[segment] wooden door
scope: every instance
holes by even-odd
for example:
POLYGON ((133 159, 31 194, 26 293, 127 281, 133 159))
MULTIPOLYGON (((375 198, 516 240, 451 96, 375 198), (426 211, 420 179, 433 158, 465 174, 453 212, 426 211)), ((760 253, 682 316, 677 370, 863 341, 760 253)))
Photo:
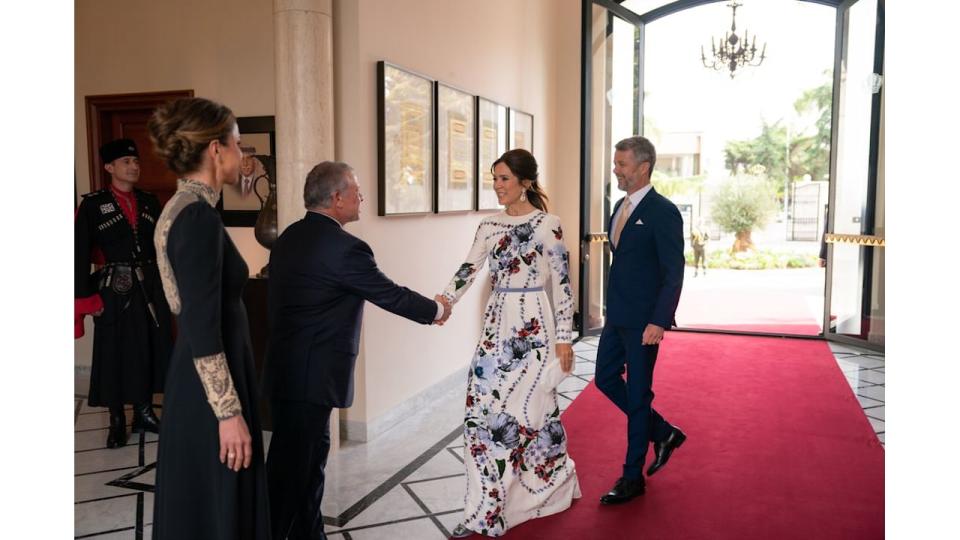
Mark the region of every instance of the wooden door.
POLYGON ((90 163, 90 187, 91 191, 106 187, 110 176, 104 169, 98 150, 101 145, 118 138, 129 138, 135 141, 140 154, 141 173, 138 188, 155 194, 164 205, 176 190, 177 175, 169 170, 160 158, 156 156, 149 138, 147 122, 157 106, 177 98, 194 96, 193 90, 125 94, 86 96, 89 163, 90 163))

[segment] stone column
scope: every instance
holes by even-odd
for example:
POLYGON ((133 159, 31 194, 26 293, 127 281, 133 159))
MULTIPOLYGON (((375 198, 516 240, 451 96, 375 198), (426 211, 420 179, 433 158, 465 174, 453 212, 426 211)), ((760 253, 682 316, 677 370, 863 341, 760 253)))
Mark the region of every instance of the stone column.
POLYGON ((332 0, 274 0, 276 131, 278 192, 278 230, 282 232, 288 225, 302 217, 304 212, 302 195, 306 175, 313 166, 321 161, 334 159, 333 35, 332 0))
MULTIPOLYGON (((274 0, 275 80, 275 100, 277 171, 278 233, 304 215, 303 192, 306 175, 312 167, 321 161, 334 159, 333 34, 332 0, 274 0)), ((339 411, 334 409, 330 421, 331 453, 339 448, 339 411)))

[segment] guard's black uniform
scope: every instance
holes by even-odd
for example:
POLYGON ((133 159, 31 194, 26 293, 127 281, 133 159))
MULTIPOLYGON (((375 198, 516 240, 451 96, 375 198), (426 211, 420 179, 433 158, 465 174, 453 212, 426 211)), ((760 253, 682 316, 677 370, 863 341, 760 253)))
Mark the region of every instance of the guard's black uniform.
MULTIPOLYGON (((123 212, 119 198, 110 187, 85 195, 77 211, 75 226, 75 300, 77 305, 98 306, 97 295, 102 302, 103 312, 95 321, 92 369, 88 402, 92 406, 121 407, 125 404, 150 404, 154 392, 162 392, 172 347, 171 315, 162 288, 157 267, 153 240, 156 221, 161 210, 158 199, 149 193, 134 188, 137 212, 136 228, 132 227, 123 212), (97 249, 101 252, 105 264, 97 271, 91 273, 92 256, 97 249)), ((81 314, 86 312, 78 307, 81 314)))

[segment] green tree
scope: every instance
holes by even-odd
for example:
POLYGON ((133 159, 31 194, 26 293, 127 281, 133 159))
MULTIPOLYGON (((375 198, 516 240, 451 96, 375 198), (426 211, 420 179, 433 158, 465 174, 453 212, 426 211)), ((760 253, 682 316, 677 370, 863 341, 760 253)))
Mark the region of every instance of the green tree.
POLYGON ((669 198, 679 195, 684 195, 698 192, 703 186, 706 179, 706 175, 698 175, 686 177, 672 177, 665 174, 658 170, 654 170, 651 181, 658 193, 669 198))
POLYGON ((810 174, 813 179, 818 180, 822 179, 829 173, 829 160, 831 141, 832 117, 832 82, 829 71, 825 71, 828 80, 823 84, 815 88, 806 90, 794 103, 794 108, 798 115, 805 116, 811 114, 817 116, 814 125, 816 134, 802 139, 802 151, 798 153, 803 174, 810 174))
POLYGON ((829 160, 831 128, 832 84, 829 80, 820 86, 805 91, 794 101, 794 109, 799 116, 794 125, 788 126, 785 120, 781 119, 771 124, 764 121, 759 135, 752 139, 729 141, 725 147, 725 164, 732 174, 758 166, 762 166, 778 198, 783 198, 785 184, 798 180, 809 174, 811 178, 820 180, 829 172, 829 160), (804 123, 812 116, 816 119, 811 123, 804 123))
POLYGON ((752 231, 767 224, 775 211, 776 205, 775 195, 768 179, 755 175, 742 174, 733 176, 722 184, 713 194, 711 204, 711 217, 724 230, 735 234, 735 238, 731 251, 735 253, 755 248, 751 236, 752 231))
POLYGON ((725 165, 732 174, 762 167, 766 177, 777 197, 783 197, 784 182, 786 172, 785 164, 788 151, 788 141, 790 146, 791 164, 791 177, 795 176, 798 172, 795 161, 796 152, 799 140, 789 137, 787 127, 779 120, 771 125, 763 121, 760 135, 753 139, 733 141, 728 142, 725 148, 725 165))

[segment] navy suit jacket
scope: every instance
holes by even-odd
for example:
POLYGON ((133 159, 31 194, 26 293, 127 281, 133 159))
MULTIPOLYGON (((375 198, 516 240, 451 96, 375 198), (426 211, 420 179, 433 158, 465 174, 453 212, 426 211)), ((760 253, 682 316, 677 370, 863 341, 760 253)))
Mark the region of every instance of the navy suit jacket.
POLYGON ((358 349, 364 302, 368 300, 388 311, 423 324, 432 323, 437 313, 436 302, 393 282, 378 269, 371 248, 363 241, 347 232, 330 217, 309 211, 305 218, 291 225, 280 235, 270 253, 268 301, 269 339, 264 379, 264 393, 272 399, 308 402, 324 406, 342 408, 352 405, 354 389, 353 376, 358 349))
MULTIPOLYGON (((682 216, 674 204, 651 188, 630 215, 622 231, 619 244, 615 246, 611 243, 613 259, 609 274, 607 297, 606 321, 613 326, 631 328, 645 328, 649 322, 667 329, 675 324, 675 313, 681 293, 685 261, 682 216)), ((608 227, 612 236, 613 219, 623 200, 616 205, 608 227)))

